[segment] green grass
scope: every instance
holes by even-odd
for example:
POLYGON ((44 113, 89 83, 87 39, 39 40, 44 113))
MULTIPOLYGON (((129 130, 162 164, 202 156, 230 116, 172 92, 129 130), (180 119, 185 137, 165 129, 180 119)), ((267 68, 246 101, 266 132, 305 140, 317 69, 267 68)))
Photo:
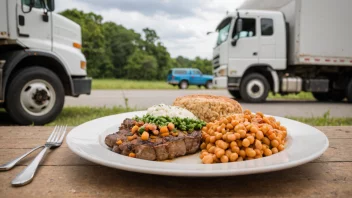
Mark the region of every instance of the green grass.
MULTIPOLYGON (((134 80, 116 79, 93 79, 92 85, 92 89, 121 89, 166 89, 178 89, 178 86, 174 86, 170 85, 165 81, 138 81, 134 80)), ((200 89, 196 86, 189 86, 189 89, 200 89)), ((204 87, 201 88, 204 89, 204 87)))
MULTIPOLYGON (((101 107, 65 107, 62 112, 59 116, 55 121, 48 124, 48 125, 65 124, 72 126, 76 126, 85 122, 98 118, 105 116, 131 111, 135 111, 135 109, 127 109, 123 107, 115 107, 111 108, 101 107)), ((306 117, 308 118, 300 117, 286 117, 295 120, 314 126, 352 126, 352 117, 346 117, 342 118, 330 117, 330 113, 328 112, 322 116, 318 117, 306 117)))
POLYGON ((329 111, 325 113, 324 114, 324 115, 320 117, 297 117, 287 116, 287 118, 288 118, 314 126, 352 126, 352 117, 330 117, 330 113, 329 111))
POLYGON ((274 96, 271 92, 268 97, 270 99, 289 99, 306 100, 315 100, 312 94, 313 93, 307 92, 301 92, 298 94, 290 94, 282 96, 282 95, 277 94, 274 96))
POLYGON ((60 124, 64 124, 70 126, 76 126, 88 121, 105 116, 107 116, 126 112, 135 111, 135 109, 128 108, 122 107, 115 107, 111 108, 103 107, 65 107, 61 113, 57 118, 56 120, 48 124, 47 125, 51 126, 60 124))

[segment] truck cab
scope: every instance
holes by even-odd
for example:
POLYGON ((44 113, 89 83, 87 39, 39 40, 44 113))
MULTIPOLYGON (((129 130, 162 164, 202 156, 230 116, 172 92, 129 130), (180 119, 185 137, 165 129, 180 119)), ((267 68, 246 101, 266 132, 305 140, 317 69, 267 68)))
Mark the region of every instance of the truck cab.
POLYGON ((297 94, 302 91, 311 92, 318 101, 342 101, 346 98, 352 103, 352 45, 350 37, 352 29, 345 25, 349 23, 352 16, 348 9, 352 4, 350 0, 342 0, 337 3, 327 0, 313 0, 309 1, 297 0, 276 0, 264 2, 260 0, 246 0, 239 9, 232 13, 228 13, 220 22, 216 29, 219 34, 213 52, 213 83, 215 87, 227 88, 231 95, 238 99, 242 98, 245 102, 265 102, 269 92, 283 95, 291 93, 297 94))
POLYGON ((74 22, 54 12, 55 6, 55 0, 0 0, 0 103, 17 123, 22 124, 45 124, 55 119, 62 109, 64 104, 65 95, 77 97, 82 94, 90 94, 91 88, 91 78, 87 77, 87 70, 86 59, 81 50, 82 44, 82 38, 80 26, 74 22))

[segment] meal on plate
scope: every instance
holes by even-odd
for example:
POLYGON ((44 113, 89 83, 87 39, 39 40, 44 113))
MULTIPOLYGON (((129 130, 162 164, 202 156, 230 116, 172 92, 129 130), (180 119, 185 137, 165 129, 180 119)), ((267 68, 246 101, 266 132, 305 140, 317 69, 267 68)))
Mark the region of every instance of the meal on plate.
POLYGON ((118 132, 108 135, 105 139, 105 143, 115 152, 124 155, 141 159, 161 161, 195 153, 201 149, 200 156, 204 164, 233 162, 254 159, 269 156, 284 150, 285 141, 287 134, 287 129, 272 117, 268 117, 259 112, 255 114, 248 110, 242 111, 241 105, 236 101, 222 96, 200 95, 190 95, 177 98, 174 102, 172 106, 161 104, 149 108, 144 116, 125 119, 121 125, 118 132))
POLYGON ((161 104, 152 107, 147 110, 147 114, 142 117, 137 117, 130 119, 125 119, 121 125, 119 132, 106 136, 105 143, 115 152, 132 157, 148 160, 157 160, 159 161, 195 153, 199 150, 201 139, 201 130, 206 124, 205 122, 200 120, 192 113, 185 109, 174 106, 169 106, 161 104))

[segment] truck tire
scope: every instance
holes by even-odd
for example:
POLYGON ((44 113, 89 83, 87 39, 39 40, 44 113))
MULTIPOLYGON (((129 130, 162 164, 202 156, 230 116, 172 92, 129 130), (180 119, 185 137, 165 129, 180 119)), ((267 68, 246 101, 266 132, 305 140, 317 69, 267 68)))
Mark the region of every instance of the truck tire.
POLYGON ((347 86, 346 91, 346 95, 348 102, 352 103, 352 78, 347 86))
POLYGON ((329 101, 329 97, 327 91, 326 93, 316 92, 312 92, 313 97, 318 101, 324 102, 329 101))
POLYGON ((211 89, 212 87, 212 80, 211 82, 210 80, 206 82, 205 87, 207 89, 211 89))
POLYGON ((258 73, 253 73, 244 77, 241 83, 240 88, 240 94, 245 102, 257 103, 264 102, 266 99, 268 95, 270 86, 266 78, 262 75, 258 73))
POLYGON ((228 90, 231 95, 236 99, 241 99, 242 98, 240 94, 240 91, 238 90, 228 90))
POLYGON ((182 89, 187 89, 188 87, 188 82, 186 80, 182 80, 179 84, 179 88, 182 89))
POLYGON ((57 75, 50 70, 39 66, 34 66, 18 71, 12 79, 7 90, 6 99, 6 109, 14 121, 21 125, 27 125, 31 124, 38 125, 43 125, 52 121, 57 117, 62 110, 65 97, 63 85, 57 75))

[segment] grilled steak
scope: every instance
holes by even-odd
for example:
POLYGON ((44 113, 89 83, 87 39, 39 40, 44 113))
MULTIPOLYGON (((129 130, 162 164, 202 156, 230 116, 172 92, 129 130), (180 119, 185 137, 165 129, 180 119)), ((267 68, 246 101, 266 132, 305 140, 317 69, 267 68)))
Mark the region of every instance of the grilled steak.
POLYGON ((112 151, 128 156, 132 152, 136 154, 136 158, 148 160, 157 160, 159 161, 164 160, 195 153, 199 148, 201 140, 201 130, 196 130, 191 133, 184 133, 181 131, 177 131, 179 136, 158 137, 155 139, 150 139, 147 141, 142 141, 139 136, 135 139, 131 141, 127 141, 127 136, 134 135, 130 132, 132 127, 136 121, 129 119, 125 119, 121 125, 120 130, 116 133, 108 135, 105 139, 106 145, 113 149, 112 151), (115 144, 117 140, 122 140, 123 143, 119 145, 115 144))

